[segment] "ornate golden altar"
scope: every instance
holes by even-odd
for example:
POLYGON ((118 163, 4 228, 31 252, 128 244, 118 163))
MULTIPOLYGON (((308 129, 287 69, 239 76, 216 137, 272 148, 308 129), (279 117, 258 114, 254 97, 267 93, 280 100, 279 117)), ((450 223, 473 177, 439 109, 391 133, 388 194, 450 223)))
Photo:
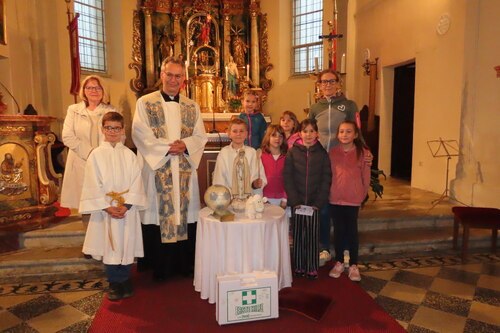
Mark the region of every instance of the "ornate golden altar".
POLYGON ((267 15, 260 12, 260 0, 143 0, 138 2, 137 8, 134 12, 133 27, 133 44, 132 63, 128 66, 136 72, 135 78, 131 80, 131 88, 139 96, 158 89, 161 84, 159 77, 161 61, 168 56, 181 56, 187 67, 187 79, 184 93, 199 103, 202 113, 240 112, 231 102, 241 98, 241 94, 248 89, 254 89, 260 91, 260 106, 266 101, 267 95, 272 86, 272 81, 266 76, 273 66, 269 63, 267 25, 267 15))
POLYGON ((52 205, 57 199, 63 175, 55 173, 52 163, 51 148, 55 141, 56 137, 50 130, 50 124, 56 117, 23 115, 0 115, 0 231, 23 231, 47 225, 52 218, 56 208, 52 205))

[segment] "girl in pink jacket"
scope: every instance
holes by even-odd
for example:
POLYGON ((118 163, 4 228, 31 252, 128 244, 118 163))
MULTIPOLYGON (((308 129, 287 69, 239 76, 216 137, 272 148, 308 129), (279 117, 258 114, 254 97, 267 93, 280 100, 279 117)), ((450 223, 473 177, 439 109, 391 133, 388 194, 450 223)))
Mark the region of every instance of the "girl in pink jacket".
POLYGON ((353 281, 360 281, 361 277, 357 266, 359 242, 357 222, 359 209, 367 194, 370 182, 370 167, 365 162, 363 157, 370 153, 360 138, 359 128, 354 121, 342 121, 339 126, 337 132, 337 137, 340 143, 329 151, 329 155, 331 163, 332 177, 329 199, 331 216, 333 221, 334 229, 335 265, 328 275, 337 279, 344 270, 344 251, 349 251, 349 278, 353 281))

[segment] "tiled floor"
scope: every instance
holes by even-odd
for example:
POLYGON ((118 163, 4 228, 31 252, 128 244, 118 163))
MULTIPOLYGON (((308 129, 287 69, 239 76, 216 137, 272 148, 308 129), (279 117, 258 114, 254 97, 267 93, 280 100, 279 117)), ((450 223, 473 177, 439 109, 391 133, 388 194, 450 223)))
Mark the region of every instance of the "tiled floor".
MULTIPOLYGON (((471 254, 468 265, 461 265, 458 256, 451 254, 429 257, 416 257, 363 263, 361 286, 392 316, 409 332, 468 332, 472 333, 487 332, 500 332, 500 257, 492 254, 471 254)), ((46 333, 61 332, 86 332, 101 302, 107 284, 104 279, 81 280, 0 285, 0 332, 46 333)))

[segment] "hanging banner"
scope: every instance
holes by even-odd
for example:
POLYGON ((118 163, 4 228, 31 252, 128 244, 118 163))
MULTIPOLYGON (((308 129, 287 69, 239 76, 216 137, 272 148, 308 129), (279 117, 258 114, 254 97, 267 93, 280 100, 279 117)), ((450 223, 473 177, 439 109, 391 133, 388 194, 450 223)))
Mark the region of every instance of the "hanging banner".
POLYGON ((80 59, 79 54, 78 31, 78 20, 79 14, 77 13, 70 21, 68 26, 70 41, 71 70, 71 81, 70 94, 77 96, 79 92, 80 86, 80 59))

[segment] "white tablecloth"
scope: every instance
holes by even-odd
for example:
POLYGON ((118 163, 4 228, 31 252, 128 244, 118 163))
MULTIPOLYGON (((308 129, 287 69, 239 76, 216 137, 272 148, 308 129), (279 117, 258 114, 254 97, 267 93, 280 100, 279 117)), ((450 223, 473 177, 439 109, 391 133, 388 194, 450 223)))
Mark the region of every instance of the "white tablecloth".
POLYGON ((201 293, 200 298, 209 300, 209 303, 215 303, 217 274, 249 273, 253 271, 260 271, 267 270, 276 271, 278 278, 278 289, 290 287, 292 282, 289 241, 288 235, 289 229, 288 218, 282 208, 272 205, 266 205, 262 219, 251 220, 240 214, 236 215, 235 221, 227 222, 221 222, 211 216, 212 210, 206 207, 200 211, 197 226, 196 251, 194 277, 195 290, 201 293))

